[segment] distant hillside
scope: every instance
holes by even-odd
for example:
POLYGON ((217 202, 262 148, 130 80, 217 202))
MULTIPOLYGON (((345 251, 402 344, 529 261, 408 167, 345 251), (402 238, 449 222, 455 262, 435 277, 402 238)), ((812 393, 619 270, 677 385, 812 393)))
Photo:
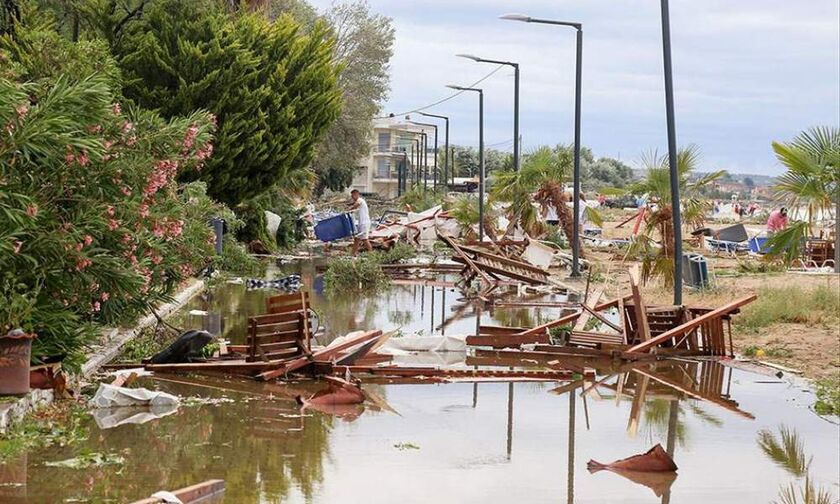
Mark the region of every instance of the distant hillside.
MULTIPOLYGON (((751 179, 755 187, 765 187, 774 185, 776 181, 774 177, 766 175, 754 174, 740 174, 730 173, 722 179, 722 181, 744 183, 747 179, 751 179)), ((639 179, 643 177, 645 173, 644 169, 633 168, 634 179, 639 179)), ((699 178, 708 174, 708 172, 698 172, 694 174, 694 178, 699 178)))

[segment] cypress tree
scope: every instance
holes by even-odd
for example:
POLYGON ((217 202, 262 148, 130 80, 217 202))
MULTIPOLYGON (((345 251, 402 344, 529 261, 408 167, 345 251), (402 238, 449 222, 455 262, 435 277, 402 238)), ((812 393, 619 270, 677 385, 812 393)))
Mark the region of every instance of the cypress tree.
POLYGON ((214 154, 202 170, 182 174, 184 180, 202 179, 208 183, 208 194, 219 200, 234 205, 258 195, 278 184, 297 184, 312 177, 309 168, 319 139, 338 116, 341 109, 341 95, 337 80, 338 69, 332 64, 333 41, 326 26, 319 22, 304 34, 299 24, 286 15, 270 22, 258 14, 241 12, 229 14, 216 2, 208 0, 158 0, 147 7, 141 19, 130 24, 115 43, 113 49, 124 72, 126 96, 144 107, 157 110, 165 117, 187 115, 196 110, 206 110, 216 115, 218 124, 214 154))

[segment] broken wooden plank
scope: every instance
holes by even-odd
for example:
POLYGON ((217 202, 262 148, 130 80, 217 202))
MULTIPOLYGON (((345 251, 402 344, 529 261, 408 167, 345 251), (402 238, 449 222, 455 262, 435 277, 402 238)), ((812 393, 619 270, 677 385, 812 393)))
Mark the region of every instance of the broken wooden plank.
POLYGON ((256 377, 260 380, 265 381, 302 369, 314 361, 329 361, 334 357, 341 353, 358 345, 362 345, 383 336, 382 330, 364 332, 337 345, 333 345, 315 352, 310 355, 305 355, 299 358, 289 361, 280 367, 261 373, 256 377))
MULTIPOLYGON (((647 316, 647 309, 641 296, 640 283, 640 270, 639 265, 634 265, 629 270, 630 284, 632 292, 632 297, 634 304, 634 309, 637 333, 642 342, 650 340, 651 336, 647 316)), ((628 336, 628 342, 632 343, 629 334, 628 336)))
POLYGON ((697 328, 705 322, 724 315, 753 301, 758 297, 755 295, 751 295, 732 302, 708 312, 663 333, 649 340, 640 343, 628 349, 627 353, 636 353, 648 351, 649 349, 680 335, 697 328))
POLYGON ((546 333, 549 329, 569 323, 577 319, 581 314, 580 310, 571 314, 567 315, 533 328, 521 333, 522 336, 526 336, 535 334, 546 333))
POLYGON ((550 344, 550 338, 547 333, 535 333, 529 334, 519 333, 517 334, 473 335, 465 337, 467 346, 486 346, 496 348, 513 348, 521 346, 523 344, 535 343, 550 344))
POLYGON ((578 318, 573 328, 573 331, 579 331, 584 330, 593 312, 592 308, 599 302, 603 293, 603 289, 596 289, 591 296, 588 297, 581 305, 584 309, 578 318))
MULTIPOLYGON (((221 494, 225 491, 225 485, 224 480, 214 479, 170 492, 183 504, 189 504, 199 502, 197 501, 208 499, 213 496, 221 494)), ((161 498, 153 497, 139 500, 131 504, 155 504, 169 502, 161 498)))

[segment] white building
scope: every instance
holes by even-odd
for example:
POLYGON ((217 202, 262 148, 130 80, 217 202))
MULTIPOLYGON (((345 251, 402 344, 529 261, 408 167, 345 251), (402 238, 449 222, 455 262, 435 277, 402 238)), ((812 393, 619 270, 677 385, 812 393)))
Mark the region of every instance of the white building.
MULTIPOLYGON (((428 186, 432 186, 436 164, 434 148, 435 128, 431 126, 420 125, 405 118, 374 119, 371 149, 366 157, 359 160, 358 169, 350 187, 364 193, 375 193, 386 199, 394 198, 411 187, 414 182, 423 183, 423 174, 426 174, 428 186), (424 155, 423 134, 426 134, 426 151, 424 155)), ((443 150, 444 125, 439 125, 438 130, 439 150, 443 150)), ((442 174, 438 174, 439 181, 442 174)))

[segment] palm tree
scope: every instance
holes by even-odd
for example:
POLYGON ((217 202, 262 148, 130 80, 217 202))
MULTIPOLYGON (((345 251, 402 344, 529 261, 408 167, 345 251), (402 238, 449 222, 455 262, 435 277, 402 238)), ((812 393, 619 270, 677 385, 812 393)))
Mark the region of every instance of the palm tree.
POLYGON ((568 149, 562 148, 554 149, 544 146, 525 155, 519 172, 509 169, 498 171, 494 174, 492 191, 490 200, 507 203, 506 216, 511 224, 510 232, 514 226, 518 225, 531 236, 539 236, 545 233, 546 227, 538 217, 538 210, 533 203, 538 203, 542 210, 554 207, 568 243, 572 243, 574 227, 573 213, 565 203, 571 201, 571 195, 563 191, 563 182, 569 175, 572 165, 572 158, 568 149))
MULTIPOLYGON (((801 235, 806 232, 811 233, 817 215, 830 215, 831 206, 835 206, 835 272, 840 273, 840 127, 815 127, 801 133, 790 142, 773 142, 772 146, 778 160, 787 168, 787 172, 780 177, 775 187, 776 196, 795 209, 804 205, 808 211, 807 225, 793 227, 788 234, 801 235)), ((792 246, 795 251, 803 236, 783 236, 775 240, 780 247, 783 241, 792 246)))
MULTIPOLYGON (((628 249, 627 256, 641 257, 643 279, 647 281, 654 276, 662 276, 666 285, 673 285, 674 237, 668 157, 654 152, 642 156, 642 163, 646 171, 645 177, 630 189, 635 194, 647 194, 651 202, 657 203, 657 209, 647 212, 645 218, 646 225, 644 234, 638 237, 628 249), (657 232, 661 240, 661 246, 657 249, 653 237, 657 232)), ((692 180, 692 175, 699 162, 700 157, 698 148, 692 145, 680 149, 677 156, 677 166, 681 199, 682 222, 691 227, 701 227, 712 203, 700 197, 700 189, 725 174, 723 170, 717 171, 692 180)))

